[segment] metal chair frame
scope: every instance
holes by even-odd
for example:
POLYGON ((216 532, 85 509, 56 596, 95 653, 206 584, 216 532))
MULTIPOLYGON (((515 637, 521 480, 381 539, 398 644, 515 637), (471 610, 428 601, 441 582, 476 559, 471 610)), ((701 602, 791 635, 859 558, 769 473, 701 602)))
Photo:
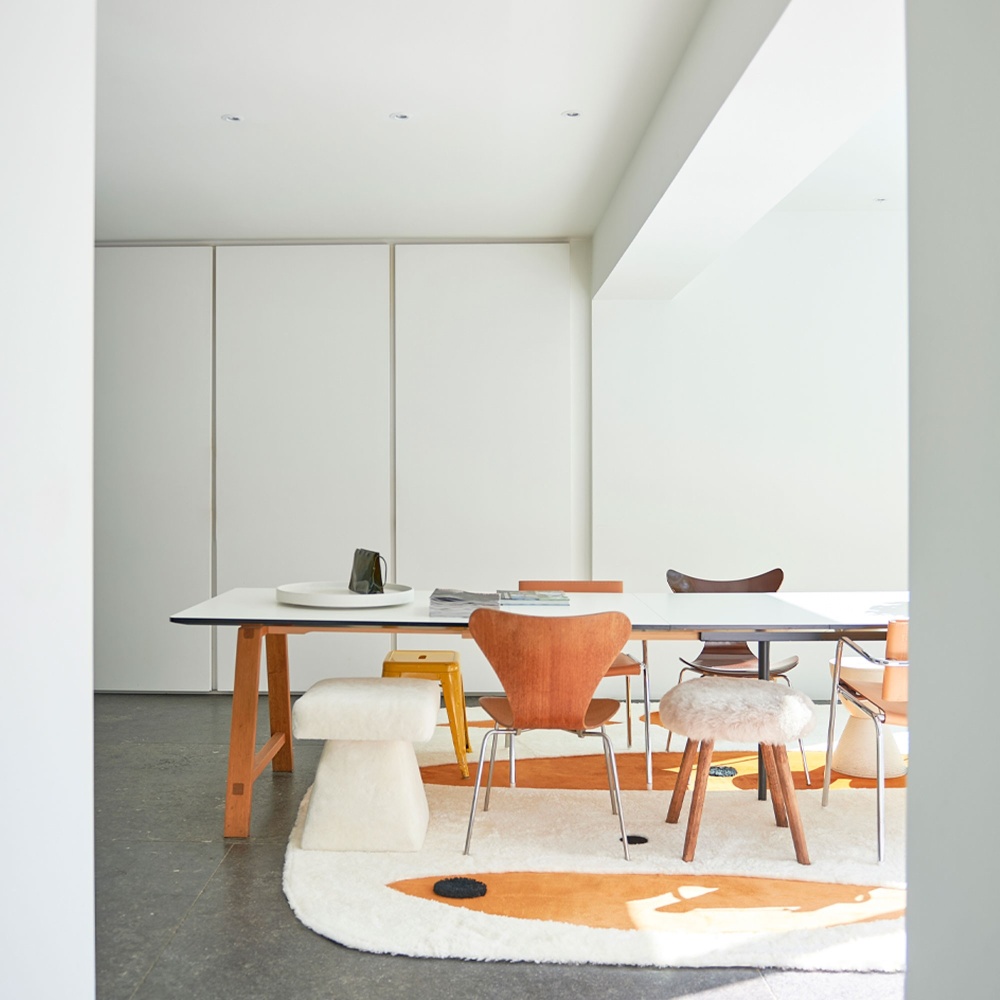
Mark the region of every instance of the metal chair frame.
POLYGON ((842 658, 845 644, 873 665, 884 667, 909 667, 909 661, 874 657, 850 638, 842 637, 838 642, 835 659, 830 706, 822 801, 824 807, 828 805, 832 765, 832 757, 838 700, 841 695, 874 722, 876 745, 876 815, 878 862, 883 862, 885 853, 885 827, 884 804, 885 783, 884 728, 887 716, 884 708, 870 701, 860 692, 847 682, 841 679, 842 658))

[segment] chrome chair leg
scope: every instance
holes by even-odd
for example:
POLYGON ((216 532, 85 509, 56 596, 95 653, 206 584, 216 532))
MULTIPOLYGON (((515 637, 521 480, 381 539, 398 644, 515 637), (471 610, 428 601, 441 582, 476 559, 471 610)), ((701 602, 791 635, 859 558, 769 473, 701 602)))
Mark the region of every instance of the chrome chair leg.
POLYGON ((626 674, 625 679, 626 702, 627 744, 628 748, 631 748, 633 743, 633 715, 631 695, 631 677, 626 674))
POLYGON ((647 647, 647 640, 642 640, 643 653, 642 658, 642 671, 641 678, 643 686, 644 712, 645 759, 646 771, 646 790, 651 790, 653 785, 652 776, 652 761, 650 735, 650 686, 647 647))
MULTIPOLYGON (((484 811, 488 811, 491 790, 493 785, 493 776, 494 772, 497 740, 494 735, 491 748, 490 762, 486 793, 484 803, 484 811)), ((511 737, 508 733, 506 737, 509 746, 511 737)), ((496 730, 496 735, 499 735, 500 730, 496 730)), ((485 737, 483 745, 485 748, 485 737)))
MULTIPOLYGON (((612 771, 612 763, 608 753, 607 745, 604 746, 604 755, 609 792, 611 800, 611 807, 613 815, 617 815, 617 804, 612 785, 613 778, 612 771)), ((588 734, 585 732, 580 732, 578 735, 582 738, 588 734)))
MULTIPOLYGON (((487 732, 484 737, 480 752, 475 784, 466 839, 463 854, 469 854, 480 789, 485 761, 486 741, 492 740, 491 765, 496 747, 496 740, 502 731, 495 728, 487 732)), ((489 785, 486 800, 484 804, 484 812, 488 807, 489 785)))
POLYGON ((884 808, 885 788, 884 737, 884 730, 881 720, 873 714, 872 718, 876 731, 876 749, 877 789, 876 800, 878 859, 879 863, 883 862, 885 851, 885 812, 884 808))
POLYGON ((610 762, 611 778, 611 783, 615 800, 624 857, 626 861, 630 860, 629 846, 624 821, 621 803, 620 788, 613 748, 603 726, 600 732, 610 762))
POLYGON ((837 645, 834 666, 828 726, 828 733, 822 797, 822 806, 828 806, 831 775, 833 745, 835 730, 837 708, 839 700, 839 686, 844 643, 841 639, 837 645))

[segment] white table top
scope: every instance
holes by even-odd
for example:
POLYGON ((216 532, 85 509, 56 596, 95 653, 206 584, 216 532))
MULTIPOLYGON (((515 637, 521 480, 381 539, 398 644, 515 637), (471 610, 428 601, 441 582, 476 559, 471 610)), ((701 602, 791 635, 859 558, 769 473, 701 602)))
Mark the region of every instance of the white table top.
MULTIPOLYGON (((667 633, 674 631, 733 631, 787 633, 790 639, 796 633, 849 631, 884 628, 890 619, 908 615, 908 592, 825 592, 765 594, 571 593, 569 607, 506 607, 501 610, 547 616, 570 615, 616 610, 627 614, 636 632, 667 633)), ((273 588, 236 588, 170 616, 175 623, 211 625, 242 625, 247 624, 321 628, 380 627, 395 631, 448 629, 467 624, 467 618, 431 616, 429 608, 430 591, 416 591, 411 603, 386 607, 334 609, 293 606, 277 602, 273 588)))

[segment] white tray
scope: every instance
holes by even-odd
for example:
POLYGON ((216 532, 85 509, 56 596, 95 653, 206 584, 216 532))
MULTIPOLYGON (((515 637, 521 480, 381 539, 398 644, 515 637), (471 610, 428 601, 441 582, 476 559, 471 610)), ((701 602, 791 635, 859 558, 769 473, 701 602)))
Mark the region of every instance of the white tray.
POLYGON ((395 584, 386 584, 382 594, 360 594, 352 591, 344 585, 332 582, 306 582, 283 585, 276 588, 277 602, 300 606, 335 608, 350 608, 379 607, 403 604, 412 601, 414 596, 412 587, 395 584))

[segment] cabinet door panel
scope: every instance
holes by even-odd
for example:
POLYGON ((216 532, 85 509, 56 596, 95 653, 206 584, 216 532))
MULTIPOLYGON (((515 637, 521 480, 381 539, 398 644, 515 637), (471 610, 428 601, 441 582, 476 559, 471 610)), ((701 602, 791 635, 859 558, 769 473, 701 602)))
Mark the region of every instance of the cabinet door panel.
MULTIPOLYGON (((569 248, 566 244, 401 246, 396 248, 396 392, 397 556, 399 581, 420 588, 446 587, 487 591, 516 586, 521 576, 571 576, 573 549, 571 509, 571 274, 569 248)), ((467 690, 497 690, 496 677, 471 642, 452 639, 461 654, 467 690)), ((399 645, 414 648, 423 644, 401 635, 399 645)))
POLYGON ((212 250, 208 248, 103 248, 96 250, 95 297, 95 685, 98 690, 157 691, 208 691, 211 683, 211 629, 171 625, 168 615, 203 599, 211 592, 211 503, 212 250))
MULTIPOLYGON (((217 252, 217 523, 217 591, 239 586, 274 587, 286 583, 322 580, 347 581, 356 546, 390 553, 389 262, 385 246, 252 246, 220 248, 217 252)), ((303 690, 323 676, 378 675, 388 639, 360 635, 292 637, 289 644, 292 690, 303 690)), ((221 690, 232 689, 235 630, 219 629, 218 684, 221 690)))

